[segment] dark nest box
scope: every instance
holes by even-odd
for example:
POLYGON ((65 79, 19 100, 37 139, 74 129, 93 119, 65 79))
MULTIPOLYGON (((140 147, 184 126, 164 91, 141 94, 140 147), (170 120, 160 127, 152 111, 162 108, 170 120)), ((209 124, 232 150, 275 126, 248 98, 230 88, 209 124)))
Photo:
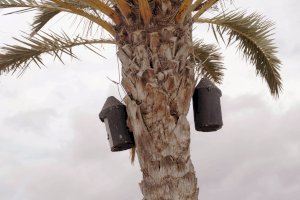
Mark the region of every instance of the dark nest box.
POLYGON ((126 106, 124 105, 114 97, 110 96, 106 101, 99 115, 100 120, 105 123, 107 134, 108 134, 108 138, 112 152, 126 150, 132 148, 134 145, 134 140, 132 132, 130 132, 126 124, 127 117, 126 106))
POLYGON ((208 78, 202 78, 198 85, 196 87, 193 96, 193 103, 194 115, 195 129, 198 131, 207 132, 211 132, 219 130, 223 125, 222 118, 220 99, 222 95, 222 94, 221 90, 214 85, 208 78))

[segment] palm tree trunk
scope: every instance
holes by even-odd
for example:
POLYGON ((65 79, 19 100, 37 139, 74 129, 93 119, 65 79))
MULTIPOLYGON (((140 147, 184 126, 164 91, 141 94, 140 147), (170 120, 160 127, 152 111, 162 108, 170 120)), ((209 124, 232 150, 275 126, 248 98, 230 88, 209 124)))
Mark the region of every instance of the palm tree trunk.
POLYGON ((186 26, 173 26, 159 27, 154 30, 140 30, 132 32, 125 38, 119 39, 118 56, 122 63, 122 84, 128 95, 124 98, 127 106, 128 118, 128 125, 133 132, 136 144, 136 149, 143 177, 140 187, 145 200, 194 200, 198 199, 198 194, 197 181, 193 165, 190 158, 190 130, 189 123, 186 118, 188 111, 195 84, 194 70, 188 59, 192 47, 191 32, 191 27, 188 23, 186 26))

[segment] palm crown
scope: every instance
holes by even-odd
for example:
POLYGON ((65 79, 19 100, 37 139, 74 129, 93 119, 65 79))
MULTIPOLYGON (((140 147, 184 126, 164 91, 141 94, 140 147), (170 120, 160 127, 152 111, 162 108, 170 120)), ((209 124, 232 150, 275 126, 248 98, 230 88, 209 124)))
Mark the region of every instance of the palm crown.
MULTIPOLYGON (((32 62, 38 66, 43 65, 41 54, 50 54, 60 59, 64 53, 76 58, 72 50, 73 47, 81 45, 86 47, 89 50, 95 51, 94 47, 99 44, 118 44, 122 42, 121 37, 126 37, 126 31, 155 27, 159 24, 166 21, 171 24, 191 23, 208 24, 217 41, 222 41, 227 45, 236 44, 237 48, 244 56, 251 63, 256 67, 256 71, 267 83, 272 95, 278 96, 282 88, 281 78, 279 72, 281 63, 276 55, 277 51, 272 38, 273 23, 265 19, 262 15, 255 13, 248 15, 245 13, 237 10, 226 12, 218 8, 225 6, 226 1, 210 0, 157 1, 151 0, 62 0, 0 0, 0 9, 11 8, 17 8, 17 10, 6 14, 21 13, 31 11, 37 11, 32 23, 32 32, 21 39, 15 39, 20 43, 17 45, 5 45, 0 53, 0 73, 20 71, 22 73, 32 62), (47 33, 43 32, 43 27, 53 18, 63 12, 70 13, 86 19, 94 26, 100 27, 108 33, 109 37, 103 38, 98 37, 92 38, 72 37, 65 34, 47 33), (213 9, 213 16, 204 18, 202 14, 213 9), (168 10, 170 4, 174 5, 175 10, 168 10)), ((196 38, 189 59, 193 62, 198 75, 203 75, 208 77, 217 83, 221 82, 224 68, 221 55, 218 48, 214 45, 206 44, 198 38, 196 38)))

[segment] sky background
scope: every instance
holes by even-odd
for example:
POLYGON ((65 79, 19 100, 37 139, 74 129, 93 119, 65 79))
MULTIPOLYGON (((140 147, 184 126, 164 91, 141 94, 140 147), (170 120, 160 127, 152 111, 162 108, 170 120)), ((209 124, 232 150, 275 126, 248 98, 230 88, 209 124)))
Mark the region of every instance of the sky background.
MULTIPOLYGON (((103 50, 104 59, 81 48, 75 49, 81 59, 78 61, 65 58, 65 66, 47 56, 43 57, 47 68, 41 69, 33 66, 21 77, 6 75, 0 76, 0 200, 94 200, 104 199, 113 200, 137 200, 142 198, 138 185, 142 177, 137 161, 133 167, 129 159, 129 152, 110 153, 104 125, 98 120, 98 115, 106 98, 111 95, 118 97, 117 86, 107 79, 118 80, 118 65, 114 46, 106 46, 103 50)), ((224 128, 216 133, 203 133, 195 131, 191 109, 188 118, 191 123, 192 138, 191 143, 191 151, 200 189, 199 199, 206 200, 222 199, 227 200, 296 200, 300 195, 300 71, 299 67, 300 43, 300 14, 299 10, 300 2, 296 0, 282 1, 247 1, 235 0, 235 7, 249 12, 256 11, 263 13, 269 18, 276 22, 275 41, 279 48, 279 56, 283 62, 281 73, 283 78, 284 90, 279 99, 275 100, 269 93, 267 86, 260 77, 256 77, 254 67, 244 61, 232 46, 224 52, 226 69, 224 81, 220 87, 223 93, 222 102, 224 128)), ((13 42, 10 37, 21 35, 21 29, 28 32, 32 14, 3 16, 4 11, 0 11, 0 45, 13 42)), ((69 21, 62 21, 59 16, 49 24, 48 28, 70 31, 74 28, 69 21)), ((195 38, 212 41, 211 34, 199 27, 193 34, 195 38)))

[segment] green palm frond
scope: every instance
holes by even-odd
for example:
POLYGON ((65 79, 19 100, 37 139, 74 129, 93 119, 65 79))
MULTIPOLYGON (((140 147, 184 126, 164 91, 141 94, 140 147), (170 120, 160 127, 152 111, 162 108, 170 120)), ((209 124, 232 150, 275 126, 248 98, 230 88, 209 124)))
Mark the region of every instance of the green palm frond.
POLYGON ((31 11, 37 9, 55 9, 60 10, 60 8, 56 8, 52 5, 49 4, 49 2, 45 3, 41 3, 37 1, 33 0, 12 0, 14 1, 8 0, 0 0, 0 9, 10 8, 19 9, 19 10, 8 13, 6 13, 6 15, 8 14, 21 13, 27 11, 31 11))
POLYGON ((40 67, 43 63, 41 56, 43 54, 49 54, 62 61, 62 55, 66 54, 72 57, 77 58, 73 51, 72 52, 73 47, 82 45, 95 52, 94 45, 99 44, 115 44, 115 41, 111 40, 99 39, 83 39, 79 37, 72 39, 64 34, 62 36, 55 34, 50 34, 45 33, 41 34, 37 34, 33 37, 24 37, 20 39, 13 38, 21 44, 19 45, 7 45, 1 48, 0 57, 0 74, 5 73, 19 71, 23 72, 27 67, 28 69, 29 64, 34 63, 40 67))
POLYGON ((215 4, 221 0, 208 0, 199 5, 200 6, 199 9, 193 17, 193 19, 197 19, 198 18, 204 13, 208 10, 212 8, 214 4, 215 4))
POLYGON ((15 8, 22 9, 6 14, 19 13, 35 10, 43 11, 47 11, 46 18, 43 14, 37 17, 34 22, 34 26, 32 35, 34 35, 36 31, 43 27, 50 19, 51 14, 53 16, 55 12, 59 13, 60 12, 65 12, 73 14, 87 19, 95 23, 107 31, 112 35, 115 36, 115 31, 112 24, 107 21, 102 19, 98 14, 92 13, 88 11, 94 11, 94 9, 84 9, 88 6, 83 1, 71 0, 67 1, 55 0, 40 1, 30 0, 15 0, 11 1, 5 0, 0 0, 0 9, 9 8, 15 8), (51 13, 49 17, 49 12, 51 13))
POLYGON ((35 15, 34 20, 32 24, 32 31, 31 36, 35 35, 39 31, 53 18, 60 13, 60 11, 55 9, 40 9, 36 16, 35 15))
POLYGON ((197 42, 194 42, 193 47, 193 54, 191 58, 192 63, 196 66, 196 70, 198 74, 207 77, 215 82, 220 84, 222 82, 223 74, 224 76, 223 69, 224 71, 223 62, 223 58, 218 50, 219 50, 215 45, 207 44, 205 44, 201 41, 197 42))
POLYGON ((38 12, 36 16, 35 15, 34 20, 32 24, 32 31, 31 35, 33 36, 35 34, 47 23, 54 17, 62 11, 65 10, 56 6, 52 3, 47 1, 48 2, 43 2, 43 3, 32 0, 23 0, 13 1, 1 0, 0 3, 0 9, 8 8, 12 8, 21 9, 8 13, 6 13, 6 15, 10 14, 14 14, 23 13, 25 12, 37 10, 38 12))
POLYGON ((254 65, 255 65, 257 74, 267 81, 271 94, 277 97, 282 89, 282 83, 279 71, 280 71, 281 62, 277 56, 277 47, 274 45, 272 37, 273 23, 267 20, 262 16, 256 13, 247 16, 244 12, 234 11, 226 14, 222 14, 210 19, 196 19, 195 22, 204 23, 208 23, 210 26, 217 40, 220 38, 225 42, 225 34, 228 40, 227 45, 237 43, 238 50, 243 53, 244 57, 254 65))
POLYGON ((195 0, 192 4, 190 8, 190 11, 194 12, 192 11, 198 11, 202 6, 203 8, 204 2, 204 0, 195 0))
POLYGON ((82 17, 86 18, 102 27, 105 30, 113 36, 115 36, 116 33, 114 28, 112 24, 106 20, 103 19, 97 14, 89 12, 88 11, 81 8, 81 7, 65 1, 59 0, 51 0, 51 2, 53 2, 60 7, 64 9, 65 9, 65 11, 82 17))
MULTIPOLYGON (((57 9, 57 5, 49 1, 44 3, 43 5, 53 6, 51 7, 47 7, 37 8, 38 12, 35 16, 32 25, 32 31, 31 36, 35 35, 39 31, 53 18, 58 15, 61 11, 62 10, 57 9), (53 7, 55 8, 52 8, 53 7)), ((89 8, 86 4, 82 3, 77 2, 79 1, 74 0, 70 0, 67 2, 71 3, 71 4, 81 8, 89 8)))
MULTIPOLYGON (((211 0, 195 0, 193 4, 192 3, 191 11, 199 11, 199 10, 204 8, 204 6, 211 0)), ((217 2, 219 3, 217 4, 213 3, 211 7, 210 8, 214 7, 214 9, 215 7, 218 11, 220 6, 221 9, 225 9, 228 2, 231 4, 233 4, 233 0, 221 0, 217 2)))
POLYGON ((24 7, 26 4, 28 8, 29 5, 37 5, 38 3, 37 1, 33 0, 0 0, 0 8, 9 8, 24 7))

